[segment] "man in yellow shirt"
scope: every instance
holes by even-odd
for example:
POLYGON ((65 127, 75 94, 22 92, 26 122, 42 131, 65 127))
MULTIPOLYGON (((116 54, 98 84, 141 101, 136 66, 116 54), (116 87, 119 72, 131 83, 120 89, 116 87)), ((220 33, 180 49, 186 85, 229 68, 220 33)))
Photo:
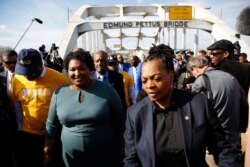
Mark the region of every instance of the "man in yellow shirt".
POLYGON ((22 110, 22 125, 21 129, 18 134, 17 140, 16 151, 16 155, 17 165, 20 167, 34 166, 39 167, 43 167, 43 149, 45 137, 45 125, 47 118, 51 97, 53 93, 57 88, 63 84, 67 83, 67 78, 62 74, 43 65, 42 58, 38 50, 32 49, 22 49, 18 55, 17 60, 15 71, 16 74, 12 81, 12 93, 13 98, 16 103, 20 103, 22 110))

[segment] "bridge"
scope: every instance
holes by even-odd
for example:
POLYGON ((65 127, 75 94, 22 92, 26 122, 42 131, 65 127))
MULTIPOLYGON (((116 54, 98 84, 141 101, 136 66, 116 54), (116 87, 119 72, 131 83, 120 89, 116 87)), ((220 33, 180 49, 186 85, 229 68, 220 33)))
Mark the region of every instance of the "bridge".
POLYGON ((73 16, 69 22, 60 44, 60 55, 64 57, 78 46, 93 53, 99 50, 103 50, 109 53, 118 52, 123 52, 146 51, 154 44, 158 44, 163 43, 168 45, 175 49, 186 49, 187 44, 187 36, 192 30, 194 37, 194 41, 188 40, 189 43, 193 43, 193 48, 190 48, 197 54, 199 47, 199 38, 202 36, 198 34, 201 31, 208 33, 211 37, 211 43, 221 39, 227 39, 233 42, 238 41, 241 47, 242 52, 250 53, 250 47, 240 38, 239 34, 231 29, 221 20, 208 10, 198 6, 186 4, 162 5, 155 4, 153 5, 142 5, 134 6, 126 5, 104 6, 81 6, 73 16), (177 48, 177 44, 181 43, 181 47, 177 48), (181 33, 181 37, 177 36, 181 33))

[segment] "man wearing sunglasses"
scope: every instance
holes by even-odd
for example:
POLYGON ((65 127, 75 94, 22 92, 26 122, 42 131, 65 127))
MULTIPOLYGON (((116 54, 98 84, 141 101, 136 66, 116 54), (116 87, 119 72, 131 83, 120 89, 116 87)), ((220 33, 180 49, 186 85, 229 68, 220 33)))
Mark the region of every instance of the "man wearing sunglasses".
MULTIPOLYGON (((238 81, 244 90, 244 94, 247 95, 250 83, 250 65, 246 63, 241 63, 234 59, 234 52, 236 48, 232 42, 228 40, 224 39, 217 41, 206 49, 210 50, 211 60, 212 66, 229 73, 235 77, 238 81)), ((248 121, 248 109, 247 98, 241 100, 242 102, 240 111, 241 109, 240 118, 240 129, 242 133, 246 132, 247 125, 248 121)))
POLYGON ((4 71, 0 73, 1 79, 2 80, 4 85, 7 88, 8 94, 10 90, 10 86, 13 74, 14 74, 17 58, 17 52, 14 50, 9 49, 7 50, 2 54, 2 58, 3 62, 4 71))
POLYGON ((129 107, 136 102, 136 98, 134 92, 134 82, 130 75, 125 71, 119 70, 119 64, 116 56, 115 55, 111 55, 108 61, 108 69, 111 71, 119 72, 123 77, 124 89, 126 105, 127 109, 129 107))
POLYGON ((10 99, 10 92, 9 86, 11 82, 12 76, 15 70, 15 66, 17 57, 17 53, 13 50, 8 50, 4 51, 1 58, 2 58, 2 66, 4 70, 0 73, 0 132, 1 144, 0 148, 1 148, 0 154, 1 156, 0 160, 1 164, 6 164, 7 166, 14 167, 13 152, 14 154, 14 140, 17 130, 17 126, 15 108, 14 110, 13 104, 10 99))
MULTIPOLYGON (((12 85, 12 80, 14 76, 16 63, 17 61, 17 52, 15 50, 9 49, 5 51, 4 51, 2 55, 2 56, 4 71, 3 70, 0 74, 0 79, 4 86, 7 90, 7 93, 9 97, 11 94, 12 88, 11 83, 12 85)), ((17 103, 16 105, 16 109, 15 107, 18 127, 18 129, 21 125, 21 118, 22 120, 20 113, 21 115, 21 109, 19 105, 17 103)))

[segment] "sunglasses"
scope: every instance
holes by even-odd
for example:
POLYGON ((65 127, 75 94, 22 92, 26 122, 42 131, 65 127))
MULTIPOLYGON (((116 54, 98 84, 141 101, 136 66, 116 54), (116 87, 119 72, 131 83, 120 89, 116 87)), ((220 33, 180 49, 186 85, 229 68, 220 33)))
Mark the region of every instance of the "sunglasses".
POLYGON ((223 54, 225 52, 211 52, 210 54, 213 56, 217 56, 223 54))
POLYGON ((107 64, 110 66, 116 66, 117 64, 117 62, 111 62, 107 64))
POLYGON ((16 61, 5 61, 7 62, 3 62, 8 65, 12 64, 16 64, 16 61))

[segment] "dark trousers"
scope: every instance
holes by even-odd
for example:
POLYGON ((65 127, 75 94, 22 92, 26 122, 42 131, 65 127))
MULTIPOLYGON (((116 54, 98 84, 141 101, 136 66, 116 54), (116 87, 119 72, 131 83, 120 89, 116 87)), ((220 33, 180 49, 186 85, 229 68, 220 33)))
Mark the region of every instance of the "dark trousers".
POLYGON ((63 161, 62 154, 62 144, 60 138, 60 137, 59 135, 56 139, 56 140, 53 147, 52 156, 52 162, 50 167, 65 167, 65 165, 63 161))
MULTIPOLYGON (((30 167, 28 166, 37 167, 43 167, 44 155, 44 148, 45 136, 31 134, 24 132, 19 132, 16 139, 15 157, 17 165, 17 167, 30 167)), ((62 159, 62 148, 60 139, 59 136, 56 140, 53 151, 52 156, 52 162, 51 167, 63 167, 65 166, 62 159)))
POLYGON ((0 166, 3 167, 14 167, 13 149, 15 144, 14 141, 13 137, 8 134, 10 133, 4 133, 0 132, 0 166))
POLYGON ((17 136, 16 141, 15 156, 18 167, 29 167, 27 166, 36 167, 43 167, 44 153, 43 149, 44 147, 45 138, 44 135, 37 135, 31 134, 24 132, 19 132, 17 136))

